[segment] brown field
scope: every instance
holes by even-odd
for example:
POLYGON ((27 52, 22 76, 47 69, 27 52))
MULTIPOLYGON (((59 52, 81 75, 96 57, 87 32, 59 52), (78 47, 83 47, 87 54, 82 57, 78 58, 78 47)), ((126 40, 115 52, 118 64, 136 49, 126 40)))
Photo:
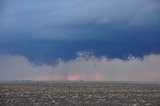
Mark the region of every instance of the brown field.
POLYGON ((0 106, 50 106, 54 105, 67 106, 160 106, 160 84, 158 83, 144 82, 146 83, 138 82, 120 82, 94 81, 74 81, 76 82, 70 81, 43 81, 45 82, 39 81, 12 81, 8 82, 0 82, 0 106))

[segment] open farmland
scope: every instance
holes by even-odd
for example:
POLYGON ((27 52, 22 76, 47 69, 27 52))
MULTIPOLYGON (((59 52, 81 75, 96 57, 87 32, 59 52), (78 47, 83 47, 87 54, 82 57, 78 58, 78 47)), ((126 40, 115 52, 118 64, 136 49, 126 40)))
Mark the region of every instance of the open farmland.
POLYGON ((160 84, 158 83, 151 83, 144 82, 146 83, 138 82, 112 82, 100 81, 102 82, 94 81, 88 81, 90 82, 84 81, 44 81, 46 82, 38 81, 14 81, 10 82, 0 82, 0 106, 32 106, 30 105, 39 106, 48 106, 52 105, 69 106, 81 106, 85 105, 92 106, 92 105, 99 106, 122 106, 120 105, 127 106, 160 106, 160 84))

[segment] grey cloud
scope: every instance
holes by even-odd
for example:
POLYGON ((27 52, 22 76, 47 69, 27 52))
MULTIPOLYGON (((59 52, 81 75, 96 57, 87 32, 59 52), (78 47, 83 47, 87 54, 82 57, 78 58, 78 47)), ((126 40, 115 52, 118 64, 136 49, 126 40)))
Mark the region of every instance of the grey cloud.
POLYGON ((65 61, 61 59, 59 59, 58 63, 55 65, 45 65, 38 66, 31 64, 25 57, 18 55, 1 55, 0 66, 0 80, 31 80, 118 80, 137 81, 160 81, 160 65, 159 67, 160 61, 160 56, 158 55, 150 54, 152 55, 145 56, 143 60, 130 56, 126 61, 119 59, 109 59, 103 56, 100 58, 98 58, 91 54, 86 52, 79 52, 77 57, 74 59, 69 61, 65 61))
POLYGON ((86 34, 88 30, 82 28, 89 25, 93 26, 94 24, 103 25, 107 25, 113 27, 121 26, 126 27, 138 26, 143 26, 158 25, 160 16, 159 14, 160 8, 160 2, 157 0, 125 0, 121 1, 117 0, 71 0, 67 1, 63 0, 58 0, 50 1, 52 0, 42 1, 43 0, 37 1, 30 1, 18 0, 14 1, 8 0, 4 3, 6 4, 0 19, 1 27, 0 31, 9 36, 13 31, 14 35, 20 35, 42 37, 52 37, 54 38, 59 37, 66 38, 74 35, 75 36, 79 35, 78 33, 83 30, 86 34), (65 29, 69 27, 71 29, 65 29), (27 35, 23 34, 27 32, 27 35))
POLYGON ((82 4, 78 3, 73 5, 71 5, 71 8, 63 9, 57 15, 55 19, 54 21, 53 19, 53 24, 57 22, 57 24, 66 24, 79 23, 83 23, 83 24, 89 21, 95 20, 95 21, 107 18, 108 19, 112 20, 115 22, 121 22, 119 23, 127 22, 129 23, 136 20, 137 24, 146 24, 146 22, 147 21, 154 21, 151 19, 158 15, 158 10, 160 10, 159 3, 159 1, 155 0, 152 1, 148 0, 135 0, 133 1, 129 0, 125 0, 121 1, 117 0, 112 1, 110 0, 99 0, 101 1, 93 0, 86 0, 81 3, 82 4), (150 18, 148 20, 144 19, 146 16, 150 18), (149 17, 149 14, 153 14, 155 15, 150 15, 149 17), (145 21, 143 20, 147 20, 145 21), (142 21, 144 22, 141 22, 142 21))

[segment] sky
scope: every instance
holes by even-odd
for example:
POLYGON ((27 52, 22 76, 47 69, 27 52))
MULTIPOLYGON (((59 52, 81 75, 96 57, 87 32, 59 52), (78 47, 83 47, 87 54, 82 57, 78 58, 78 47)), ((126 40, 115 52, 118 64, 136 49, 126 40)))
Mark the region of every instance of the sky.
POLYGON ((0 3, 0 80, 86 80, 129 81, 160 81, 160 20, 160 1, 158 0, 97 0, 40 0, 36 1, 30 0, 1 0, 0 3))

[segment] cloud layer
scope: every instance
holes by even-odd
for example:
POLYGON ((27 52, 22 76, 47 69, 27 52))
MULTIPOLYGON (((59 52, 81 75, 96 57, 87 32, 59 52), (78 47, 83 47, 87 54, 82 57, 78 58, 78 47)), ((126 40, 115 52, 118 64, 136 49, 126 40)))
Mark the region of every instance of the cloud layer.
POLYGON ((83 0, 40 0, 36 1, 30 0, 0 0, 0 54, 6 54, 0 56, 0 80, 32 79, 33 80, 108 80, 153 80, 151 81, 160 80, 159 68, 160 60, 160 36, 160 19, 160 0, 83 0), (76 58, 76 53, 79 51, 88 51, 94 53, 94 55, 84 52, 80 52, 76 58), (130 55, 134 56, 127 59, 129 60, 122 60, 130 55), (142 60, 137 57, 142 57, 146 55, 143 60, 142 60), (58 58, 59 60, 56 65, 54 63, 58 58), (42 65, 35 65, 35 63, 39 63, 42 65))
POLYGON ((40 0, 36 1, 30 0, 1 0, 0 3, 0 53, 7 54, 18 54, 24 56, 33 62, 34 61, 40 63, 50 63, 58 58, 62 58, 64 60, 69 60, 74 59, 77 52, 80 51, 86 51, 93 52, 97 56, 107 56, 110 58, 122 58, 129 55, 132 55, 136 57, 141 57, 144 55, 153 53, 160 54, 160 29, 159 31, 160 25, 160 1, 158 0, 91 0, 40 0))
POLYGON ((33 64, 24 57, 19 55, 1 55, 0 58, 0 80, 108 80, 106 81, 115 80, 137 81, 160 81, 160 55, 150 54, 152 55, 144 56, 144 59, 141 59, 133 57, 132 56, 128 57, 128 60, 114 59, 109 59, 105 57, 98 58, 91 54, 87 52, 79 52, 74 60, 66 61, 59 59, 55 65, 35 65, 33 64))
MULTIPOLYGON (((110 32, 110 30, 117 31, 121 32, 121 30, 125 31, 129 29, 136 29, 136 31, 140 30, 147 27, 151 30, 150 28, 154 28, 155 31, 158 25, 159 27, 159 22, 160 14, 159 16, 160 8, 160 4, 159 0, 124 0, 122 1, 116 0, 71 0, 67 1, 63 0, 53 0, 55 1, 49 0, 45 1, 41 0, 37 1, 27 0, 28 1, 22 0, 17 0, 15 1, 7 0, 2 2, 4 5, 0 12, 0 25, 1 39, 6 36, 11 38, 20 37, 46 38, 59 39, 74 39, 94 38, 98 38, 103 38, 107 36, 112 36, 115 34, 110 32)), ((125 33, 121 34, 124 35, 125 33)))

